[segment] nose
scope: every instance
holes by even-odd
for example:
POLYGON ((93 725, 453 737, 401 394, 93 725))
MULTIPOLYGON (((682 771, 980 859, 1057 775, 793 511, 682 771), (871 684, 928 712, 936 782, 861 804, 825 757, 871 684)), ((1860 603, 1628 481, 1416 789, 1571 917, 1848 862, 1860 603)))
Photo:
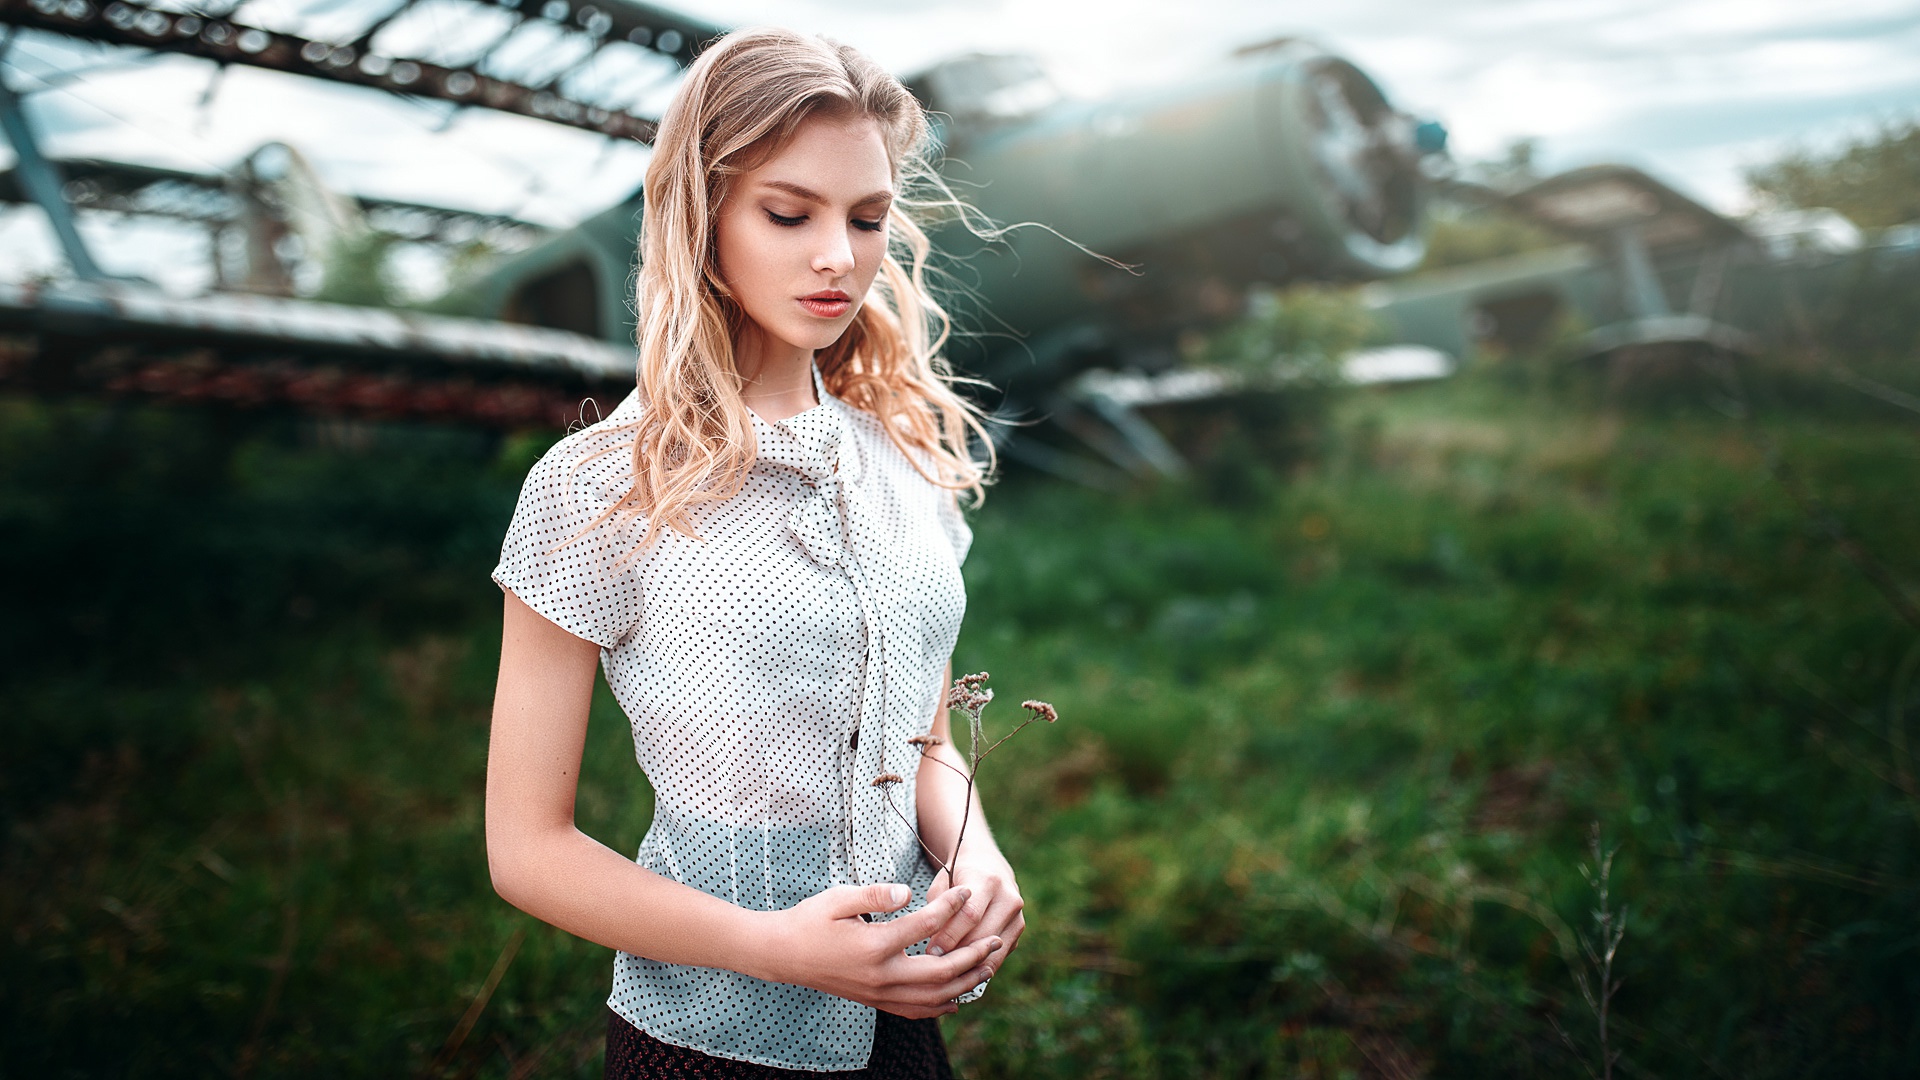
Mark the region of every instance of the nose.
POLYGON ((812 268, 818 272, 828 272, 837 276, 851 273, 854 268, 854 258, 846 228, 824 229, 825 235, 822 244, 817 248, 812 260, 812 268))

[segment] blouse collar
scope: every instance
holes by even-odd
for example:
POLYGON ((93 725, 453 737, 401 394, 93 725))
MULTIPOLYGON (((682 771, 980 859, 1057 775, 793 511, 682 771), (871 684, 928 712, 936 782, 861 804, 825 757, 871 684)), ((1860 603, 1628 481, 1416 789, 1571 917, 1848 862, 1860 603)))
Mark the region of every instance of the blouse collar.
POLYGON ((847 405, 827 390, 817 364, 810 364, 810 371, 819 405, 778 421, 770 421, 748 409, 757 441, 757 459, 766 464, 795 470, 811 483, 834 481, 851 485, 858 482, 862 464, 857 443, 852 437, 847 405))

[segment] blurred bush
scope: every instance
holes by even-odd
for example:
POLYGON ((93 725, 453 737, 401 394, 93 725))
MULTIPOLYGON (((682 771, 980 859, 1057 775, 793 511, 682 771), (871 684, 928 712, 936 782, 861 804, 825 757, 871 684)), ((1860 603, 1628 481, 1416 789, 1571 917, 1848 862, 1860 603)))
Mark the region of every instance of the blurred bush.
POLYGON ((1561 246, 1568 242, 1527 219, 1495 207, 1467 207, 1442 202, 1436 205, 1428 217, 1427 250, 1419 270, 1428 271, 1561 246))
POLYGON ((1148 410, 1154 424, 1199 468, 1204 489, 1219 501, 1236 502, 1254 498, 1276 475, 1316 454, 1326 431, 1326 418, 1344 386, 1341 363, 1353 351, 1385 341, 1385 329, 1350 288, 1304 285, 1254 292, 1246 318, 1186 343, 1182 356, 1187 365, 1226 372, 1236 383, 1232 393, 1200 401, 1155 406, 1148 410))
POLYGON ((470 619, 485 609, 486 579, 517 492, 529 446, 477 433, 116 405, 46 403, 0 400, 0 543, 16 573, 0 597, 0 689, 15 695, 16 744, 0 777, 0 809, 16 810, 49 797, 73 776, 88 747, 123 739, 168 741, 176 732, 137 710, 117 710, 87 691, 99 685, 146 686, 228 677, 346 626, 373 624, 400 635, 470 619))
POLYGON ((1188 362, 1236 372, 1255 386, 1314 389, 1341 383, 1340 362, 1353 351, 1385 341, 1385 328, 1360 300, 1354 289, 1319 285, 1297 285, 1283 289, 1254 291, 1246 317, 1210 335, 1186 352, 1188 362))
POLYGON ((1828 208, 1837 210, 1864 229, 1873 230, 1920 220, 1920 119, 1889 120, 1870 133, 1852 138, 1826 153, 1800 149, 1746 170, 1747 185, 1763 204, 1781 208, 1828 208))
POLYGON ((396 306, 400 290, 389 258, 399 237, 376 230, 369 230, 362 233, 348 233, 337 238, 324 256, 319 286, 312 299, 320 301, 371 307, 396 306))

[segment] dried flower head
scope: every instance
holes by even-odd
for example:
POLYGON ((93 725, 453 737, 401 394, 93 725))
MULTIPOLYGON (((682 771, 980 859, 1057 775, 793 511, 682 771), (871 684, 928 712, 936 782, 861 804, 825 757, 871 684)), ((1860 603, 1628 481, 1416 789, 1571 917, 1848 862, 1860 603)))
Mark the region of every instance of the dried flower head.
POLYGON ((983 687, 988 675, 985 671, 961 676, 956 679, 947 696, 947 707, 952 710, 966 712, 976 723, 981 712, 993 698, 994 691, 983 687))
POLYGON ((874 778, 870 785, 874 787, 880 787, 888 785, 903 783, 904 781, 900 775, 890 772, 880 774, 874 778))
POLYGON ((915 745, 927 749, 940 745, 945 741, 940 737, 929 733, 912 737, 906 740, 910 745, 915 745))
POLYGON ((1036 719, 1043 719, 1050 724, 1057 721, 1057 712, 1051 704, 1044 701, 1030 699, 1022 702, 1022 707, 1032 712, 1036 719))

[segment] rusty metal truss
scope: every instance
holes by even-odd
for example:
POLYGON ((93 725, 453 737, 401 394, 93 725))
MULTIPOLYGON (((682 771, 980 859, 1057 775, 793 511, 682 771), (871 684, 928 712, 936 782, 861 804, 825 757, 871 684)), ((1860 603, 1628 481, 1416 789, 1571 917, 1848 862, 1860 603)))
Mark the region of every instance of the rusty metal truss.
MULTIPOLYGON (((66 200, 72 209, 171 218, 215 227, 237 223, 243 216, 242 200, 231 177, 132 163, 85 158, 58 160, 66 200)), ((484 236, 496 250, 511 252, 529 247, 549 233, 544 227, 509 216, 353 195, 375 229, 401 239, 425 244, 456 245, 484 236)), ((14 171, 0 171, 0 203, 25 203, 31 201, 14 171)))
POLYGON ((0 390, 55 396, 71 394, 387 420, 436 421, 495 428, 566 427, 606 415, 633 387, 632 350, 554 329, 230 293, 190 299, 169 298, 148 288, 104 281, 40 286, 0 285, 0 390))
POLYGON ((242 9, 246 0, 219 5, 151 3, 125 0, 0 0, 0 23, 93 41, 203 58, 221 65, 240 64, 528 116, 615 137, 651 142, 657 130, 656 120, 631 113, 642 97, 687 64, 723 27, 629 0, 401 0, 385 12, 322 37, 298 19, 275 27, 247 18, 264 3, 242 9), (503 28, 462 57, 435 56, 397 43, 434 40, 409 22, 417 19, 456 20, 465 15, 470 23, 482 15, 503 28), (565 59, 552 71, 508 70, 500 57, 523 34, 544 34, 541 54, 565 59))

